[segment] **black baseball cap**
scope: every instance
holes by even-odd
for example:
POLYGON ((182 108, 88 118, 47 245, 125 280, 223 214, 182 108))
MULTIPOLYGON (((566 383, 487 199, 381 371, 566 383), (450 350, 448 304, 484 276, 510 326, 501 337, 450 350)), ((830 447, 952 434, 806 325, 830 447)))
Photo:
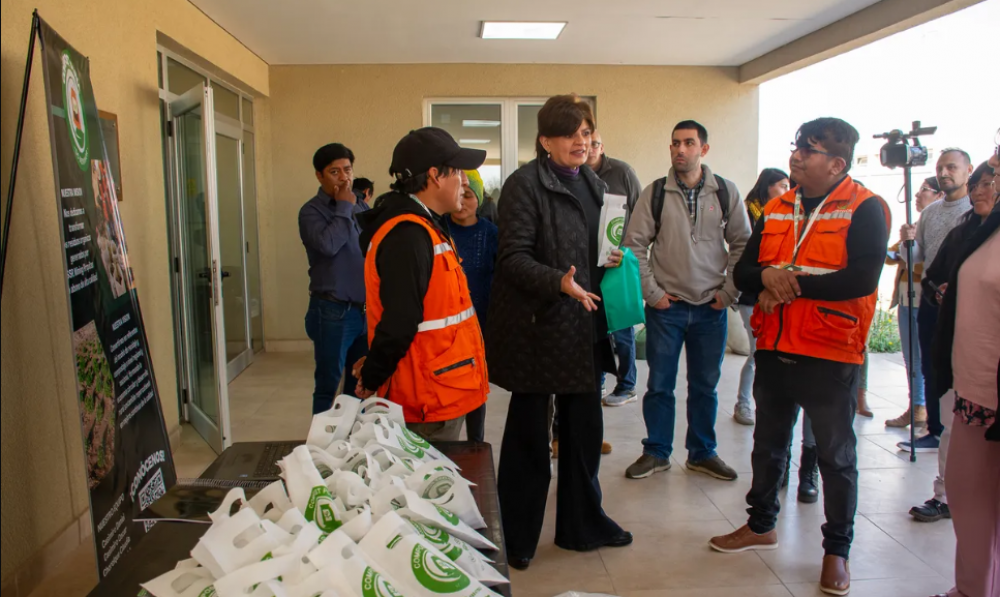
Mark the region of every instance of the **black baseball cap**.
POLYGON ((448 132, 440 128, 428 127, 411 132, 399 142, 394 150, 390 173, 398 179, 404 180, 427 172, 432 168, 443 166, 464 170, 476 170, 486 162, 487 151, 462 148, 448 132))

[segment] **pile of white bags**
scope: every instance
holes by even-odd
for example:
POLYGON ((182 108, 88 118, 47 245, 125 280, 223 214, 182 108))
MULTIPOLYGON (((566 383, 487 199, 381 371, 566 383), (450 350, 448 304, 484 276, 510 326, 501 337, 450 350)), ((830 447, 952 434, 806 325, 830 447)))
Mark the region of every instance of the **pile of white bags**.
POLYGON ((487 527, 470 491, 473 485, 462 477, 457 466, 422 438, 406 429, 399 406, 376 397, 365 402, 341 395, 331 411, 314 417, 307 442, 279 463, 283 478, 248 500, 242 489, 233 490, 212 518, 213 524, 191 553, 192 559, 180 562, 176 569, 142 586, 154 597, 431 597, 444 594, 455 597, 498 597, 489 587, 509 583, 477 549, 495 551, 498 547, 476 530, 487 527))

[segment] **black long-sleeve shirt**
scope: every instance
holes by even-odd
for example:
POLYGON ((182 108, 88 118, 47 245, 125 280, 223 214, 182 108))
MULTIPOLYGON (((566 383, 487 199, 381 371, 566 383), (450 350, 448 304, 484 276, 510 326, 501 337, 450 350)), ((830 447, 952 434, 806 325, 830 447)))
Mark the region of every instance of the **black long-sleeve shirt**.
MULTIPOLYGON (((820 276, 803 276, 798 278, 803 298, 830 301, 844 301, 868 296, 876 292, 884 263, 889 239, 885 214, 877 197, 872 197, 861 204, 853 215, 847 238, 848 265, 843 270, 820 276)), ((758 223, 740 261, 735 269, 734 276, 736 286, 741 292, 758 294, 766 290, 761 278, 765 268, 760 265, 759 253, 765 221, 763 217, 758 223)), ((820 198, 803 198, 802 202, 806 219, 824 199, 820 198)))
MULTIPOLYGON (((386 235, 379 246, 375 258, 380 281, 379 298, 383 308, 381 320, 376 327, 361 377, 366 389, 376 390, 387 382, 409 350, 424 319, 423 307, 434 265, 434 250, 432 240, 426 229, 416 223, 402 222, 386 235)), ((359 217, 364 229, 360 241, 365 251, 378 229, 392 218, 406 214, 416 215, 429 221, 445 238, 451 238, 446 226, 442 226, 440 217, 432 216, 410 197, 395 193, 381 197, 382 202, 379 207, 359 217)))

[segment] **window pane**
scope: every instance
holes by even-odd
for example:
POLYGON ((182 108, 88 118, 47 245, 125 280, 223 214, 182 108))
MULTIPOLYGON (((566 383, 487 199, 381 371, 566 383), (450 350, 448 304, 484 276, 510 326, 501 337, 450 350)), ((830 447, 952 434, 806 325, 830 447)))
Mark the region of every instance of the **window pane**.
POLYGON ((437 104, 432 106, 431 125, 446 130, 464 147, 487 150, 487 160, 480 170, 488 194, 493 189, 499 190, 502 183, 502 129, 501 124, 502 106, 498 104, 437 104))
POLYGON ((239 122, 240 99, 237 94, 213 82, 215 110, 216 113, 233 119, 239 122))
POLYGON ((172 93, 178 95, 182 95, 195 87, 205 84, 207 80, 203 76, 197 73, 172 59, 168 58, 168 90, 172 93))
POLYGON ((524 165, 536 157, 535 145, 538 131, 537 122, 538 115, 543 105, 518 105, 518 121, 517 125, 518 137, 518 168, 524 165))
POLYGON ((246 262, 252 349, 255 353, 264 350, 259 250, 258 229, 257 202, 255 180, 255 151, 253 134, 244 132, 243 168, 244 210, 244 233, 246 245, 246 262))
POLYGON ((159 52, 157 52, 157 60, 158 82, 158 89, 163 89, 163 67, 162 54, 159 52))
POLYGON ((243 124, 250 126, 253 126, 254 122, 253 105, 252 101, 245 98, 242 99, 243 111, 243 124))

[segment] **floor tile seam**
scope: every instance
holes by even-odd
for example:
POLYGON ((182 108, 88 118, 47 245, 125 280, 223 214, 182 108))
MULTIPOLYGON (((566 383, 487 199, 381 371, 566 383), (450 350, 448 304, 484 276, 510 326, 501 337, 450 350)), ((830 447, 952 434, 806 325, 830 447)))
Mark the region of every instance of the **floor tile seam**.
MULTIPOLYGON (((909 549, 909 547, 900 541, 890 533, 890 531, 883 527, 868 515, 859 513, 860 516, 868 521, 898 545, 902 547, 905 551, 917 559, 928 568, 929 571, 938 576, 944 577, 933 567, 934 565, 919 554, 909 549)), ((915 578, 925 578, 921 576, 915 578)), ((880 515, 884 514, 876 514, 880 515)))

